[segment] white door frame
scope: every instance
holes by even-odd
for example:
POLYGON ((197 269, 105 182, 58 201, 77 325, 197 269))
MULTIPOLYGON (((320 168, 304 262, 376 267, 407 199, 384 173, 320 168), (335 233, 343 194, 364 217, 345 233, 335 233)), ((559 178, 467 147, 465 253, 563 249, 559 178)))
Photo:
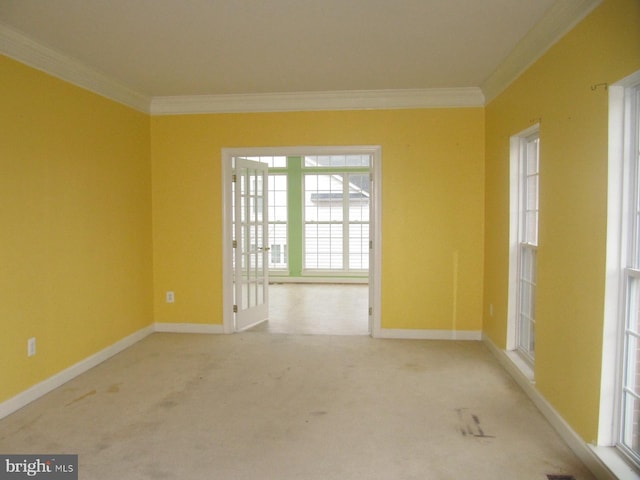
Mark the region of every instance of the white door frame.
POLYGON ((339 154, 366 154, 371 155, 372 163, 370 170, 373 181, 372 193, 373 201, 370 206, 371 242, 370 254, 373 259, 369 273, 369 292, 371 313, 369 317, 370 336, 381 337, 381 290, 382 242, 382 150, 381 146, 370 146, 274 147, 222 148, 222 229, 223 239, 222 244, 223 266, 223 328, 225 333, 231 333, 235 331, 233 307, 232 226, 232 180, 233 170, 232 161, 233 157, 242 156, 252 157, 261 156, 293 156, 339 154))

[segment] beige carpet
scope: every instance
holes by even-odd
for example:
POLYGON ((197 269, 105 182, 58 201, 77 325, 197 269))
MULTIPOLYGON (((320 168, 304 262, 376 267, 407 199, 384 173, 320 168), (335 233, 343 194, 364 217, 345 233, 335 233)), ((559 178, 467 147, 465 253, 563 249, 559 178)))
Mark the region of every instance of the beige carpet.
POLYGON ((80 479, 131 480, 139 479, 320 480, 334 479, 399 480, 405 479, 546 480, 546 474, 573 474, 577 480, 592 478, 517 386, 480 342, 378 340, 363 336, 272 335, 264 332, 230 335, 155 334, 0 422, 0 453, 78 453, 80 479))

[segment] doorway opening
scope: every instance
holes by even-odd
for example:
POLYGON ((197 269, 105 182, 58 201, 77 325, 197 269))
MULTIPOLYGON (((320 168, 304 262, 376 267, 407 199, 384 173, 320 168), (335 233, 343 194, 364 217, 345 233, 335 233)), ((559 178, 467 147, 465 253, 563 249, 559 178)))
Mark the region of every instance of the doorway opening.
POLYGON ((225 333, 245 330, 284 333, 340 334, 370 334, 376 336, 380 329, 381 165, 381 148, 377 146, 352 146, 348 147, 297 147, 223 149, 223 312, 225 333), (251 317, 251 322, 244 321, 250 308, 258 307, 256 298, 268 305, 268 315, 251 317), (258 171, 266 166, 268 174, 261 179, 258 171), (247 292, 258 292, 248 299, 247 292))
POLYGON ((246 330, 252 332, 260 332, 294 334, 351 335, 369 335, 368 312, 368 284, 296 283, 269 283, 269 320, 246 330))

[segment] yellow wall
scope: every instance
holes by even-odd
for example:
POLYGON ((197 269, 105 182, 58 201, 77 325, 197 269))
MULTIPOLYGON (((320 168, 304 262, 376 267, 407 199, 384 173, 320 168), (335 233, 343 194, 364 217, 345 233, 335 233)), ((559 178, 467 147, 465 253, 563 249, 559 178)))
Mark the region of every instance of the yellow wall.
POLYGON ((165 116, 151 118, 0 56, 0 221, 3 227, 0 237, 0 366, 0 402, 153 322, 222 324, 222 244, 221 149, 227 147, 346 145, 382 145, 383 157, 382 328, 482 330, 497 344, 504 347, 507 327, 509 185, 509 137, 541 120, 541 199, 536 384, 541 393, 586 441, 593 441, 597 434, 603 306, 606 219, 607 136, 607 92, 591 85, 614 82, 640 68, 640 4, 635 0, 607 0, 551 49, 485 109, 481 108, 165 116), (34 335, 38 340, 38 355, 26 358, 26 340, 34 335), (167 289, 177 293, 174 305, 163 302, 167 289))
POLYGON ((117 341, 152 322, 151 190, 149 117, 8 59, 0 55, 0 401, 7 399, 117 341), (27 358, 26 354, 28 337, 37 338, 37 356, 27 358))
POLYGON ((373 144, 382 146, 383 229, 382 266, 382 328, 481 330, 483 247, 483 170, 484 114, 482 108, 454 109, 197 115, 155 117, 151 119, 152 131, 154 259, 154 301, 156 322, 222 324, 222 236, 221 149, 225 147, 251 147, 373 144), (175 304, 165 304, 164 295, 167 290, 175 291, 175 304), (457 258, 457 282, 454 287, 454 265, 457 258))
POLYGON ((591 85, 615 82, 640 68, 640 3, 636 0, 606 0, 598 8, 550 50, 486 108, 486 175, 484 332, 497 344, 504 348, 507 328, 509 190, 509 138, 540 119, 541 158, 540 181, 540 234, 535 377, 537 388, 553 406, 587 442, 595 441, 597 435, 604 298, 607 195, 607 145, 608 97, 605 88, 591 89, 591 85), (494 304, 494 316, 489 315, 489 304, 494 304))

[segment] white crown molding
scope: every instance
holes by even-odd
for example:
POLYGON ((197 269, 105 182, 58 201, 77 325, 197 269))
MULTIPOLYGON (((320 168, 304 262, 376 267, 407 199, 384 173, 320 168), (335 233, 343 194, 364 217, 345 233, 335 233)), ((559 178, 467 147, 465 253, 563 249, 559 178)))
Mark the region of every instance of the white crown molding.
POLYGON ((558 0, 546 13, 543 17, 523 38, 494 72, 494 73, 485 80, 481 87, 488 104, 501 93, 563 36, 582 20, 602 2, 602 0, 558 0))
POLYGON ((302 111, 433 108, 480 107, 489 103, 547 51, 556 42, 600 4, 603 0, 558 0, 547 12, 540 22, 531 29, 481 87, 385 90, 240 94, 151 97, 135 91, 123 84, 69 57, 33 40, 0 22, 0 53, 46 73, 142 112, 158 115, 302 111))
POLYGON ((6 56, 70 83, 145 113, 149 113, 150 98, 137 92, 97 71, 86 66, 74 59, 60 53, 29 38, 4 24, 0 23, 0 53, 6 56))
POLYGON ((256 94, 239 94, 153 97, 150 110, 152 115, 267 112, 331 110, 392 109, 429 108, 478 107, 484 106, 484 96, 479 88, 461 88, 345 91, 256 94))

